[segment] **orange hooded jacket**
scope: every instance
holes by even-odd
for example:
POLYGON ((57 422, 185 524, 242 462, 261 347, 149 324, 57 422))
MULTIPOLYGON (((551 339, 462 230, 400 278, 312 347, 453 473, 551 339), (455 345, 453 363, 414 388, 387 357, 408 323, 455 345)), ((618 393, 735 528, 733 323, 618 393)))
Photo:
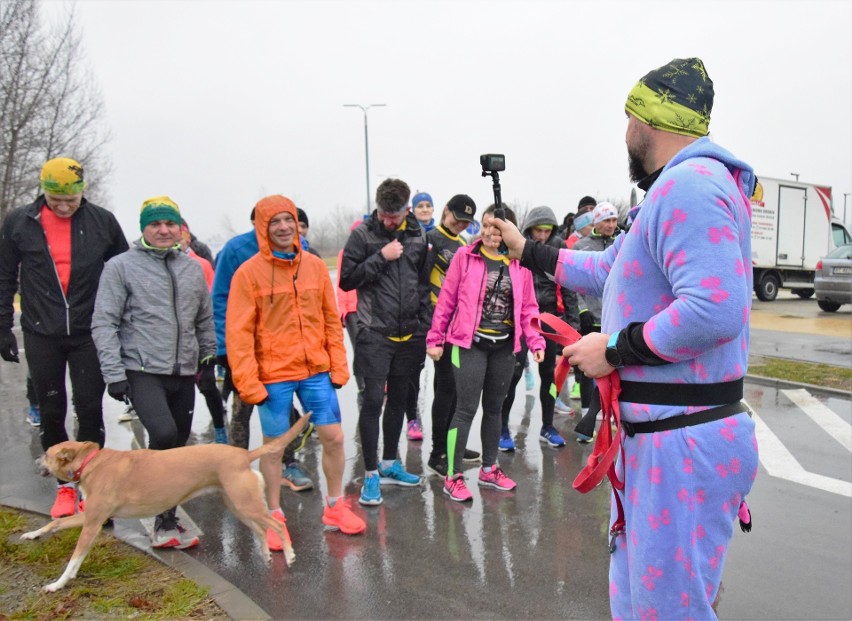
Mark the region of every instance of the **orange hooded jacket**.
POLYGON ((302 380, 322 372, 330 372, 332 384, 343 385, 348 381, 349 373, 341 326, 336 307, 335 294, 327 266, 320 258, 302 251, 297 229, 294 244, 296 252, 293 261, 273 256, 268 233, 269 222, 277 214, 288 212, 297 221, 296 207, 290 199, 277 195, 264 198, 256 204, 255 221, 259 252, 240 266, 234 275, 229 293, 226 317, 226 339, 229 363, 236 388, 244 402, 255 404, 264 400, 268 394, 264 384, 302 380))

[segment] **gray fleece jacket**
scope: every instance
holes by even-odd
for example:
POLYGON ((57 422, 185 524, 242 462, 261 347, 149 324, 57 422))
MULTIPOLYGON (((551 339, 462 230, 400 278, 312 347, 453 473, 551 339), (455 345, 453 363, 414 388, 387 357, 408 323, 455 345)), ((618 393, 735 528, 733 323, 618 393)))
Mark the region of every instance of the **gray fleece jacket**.
MULTIPOLYGON (((601 252, 605 250, 613 244, 618 232, 612 237, 606 237, 602 236, 593 230, 590 234, 579 239, 575 244, 572 249, 578 251, 596 251, 601 252)), ((581 310, 586 309, 592 313, 594 325, 600 325, 602 313, 602 298, 590 294, 584 295, 577 294, 581 310)))
POLYGON ((103 379, 107 384, 126 380, 126 370, 162 375, 190 376, 195 374, 200 360, 217 353, 211 299, 201 266, 196 261, 177 249, 159 250, 143 246, 141 239, 135 242, 129 251, 108 261, 101 275, 92 322, 92 334, 98 353, 103 379))

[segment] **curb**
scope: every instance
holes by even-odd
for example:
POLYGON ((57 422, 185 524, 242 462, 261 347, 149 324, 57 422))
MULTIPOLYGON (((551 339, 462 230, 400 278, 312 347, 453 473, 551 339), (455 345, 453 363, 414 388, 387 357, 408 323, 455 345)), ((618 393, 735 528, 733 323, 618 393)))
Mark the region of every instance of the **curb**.
MULTIPOLYGON (((131 528, 117 526, 111 531, 115 537, 130 546, 145 553, 159 562, 178 571, 187 578, 208 589, 208 596, 233 620, 245 620, 270 621, 272 617, 239 589, 203 564, 181 550, 156 551, 150 547, 148 538, 138 531, 131 528)), ((5 497, 0 501, 0 505, 44 516, 49 519, 48 515, 44 513, 43 508, 28 500, 16 497, 5 497)))
POLYGON ((752 383, 780 389, 793 388, 802 388, 812 392, 820 393, 829 396, 844 398, 848 398, 852 397, 852 391, 848 391, 804 383, 795 382, 756 375, 746 374, 745 380, 752 383))

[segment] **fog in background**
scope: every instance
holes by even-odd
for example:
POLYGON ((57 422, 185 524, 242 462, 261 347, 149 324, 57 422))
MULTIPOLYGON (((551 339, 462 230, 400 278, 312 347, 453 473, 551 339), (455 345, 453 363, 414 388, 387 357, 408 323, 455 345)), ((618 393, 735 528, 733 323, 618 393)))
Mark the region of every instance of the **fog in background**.
MULTIPOLYGON (((697 2, 475 1, 171 1, 80 1, 73 4, 90 67, 104 97, 114 171, 108 185, 109 203, 130 238, 138 234, 138 211, 143 199, 163 193, 174 198, 199 238, 219 240, 248 229, 250 207, 264 195, 283 192, 308 212, 313 224, 365 210, 364 114, 342 104, 387 104, 369 111, 370 193, 388 175, 404 179, 414 191, 429 191, 439 208, 455 193, 468 193, 481 208, 492 202, 490 179, 480 178, 479 154, 505 152, 508 169, 501 175, 504 202, 521 206, 550 205, 561 220, 584 194, 628 202, 630 193, 624 143, 626 94, 642 75, 676 57, 700 56, 715 84, 716 96, 710 126, 712 138, 752 165, 760 175, 833 185, 835 212, 843 218, 844 193, 852 192, 852 1, 697 2)), ((53 0, 42 5, 47 21, 65 18, 73 3, 53 0)), ((852 195, 846 215, 852 221, 852 195)))

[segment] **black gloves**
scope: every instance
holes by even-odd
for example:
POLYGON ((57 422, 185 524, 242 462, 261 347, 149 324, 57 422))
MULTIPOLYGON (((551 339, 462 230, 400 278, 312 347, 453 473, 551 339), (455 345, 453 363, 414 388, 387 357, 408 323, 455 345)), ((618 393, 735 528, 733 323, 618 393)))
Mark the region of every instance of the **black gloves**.
POLYGON ((216 388, 216 379, 215 372, 216 360, 214 356, 209 356, 200 361, 199 363, 196 375, 196 384, 200 392, 204 393, 216 388))
POLYGON ((9 330, 0 331, 0 356, 4 361, 19 363, 20 361, 18 353, 18 348, 16 338, 10 328, 9 330))
POLYGON ((217 364, 224 369, 229 370, 229 365, 227 355, 217 355, 215 359, 216 363, 217 364))
POLYGON ((107 391, 110 397, 118 401, 130 404, 131 392, 130 386, 128 380, 122 380, 122 381, 111 383, 107 385, 107 391))
POLYGON ((340 390, 338 389, 342 388, 342 384, 340 384, 332 383, 332 385, 335 390, 340 390))
POLYGON ((582 336, 593 332, 594 324, 594 319, 591 312, 587 310, 584 310, 579 313, 580 326, 579 332, 582 336))

